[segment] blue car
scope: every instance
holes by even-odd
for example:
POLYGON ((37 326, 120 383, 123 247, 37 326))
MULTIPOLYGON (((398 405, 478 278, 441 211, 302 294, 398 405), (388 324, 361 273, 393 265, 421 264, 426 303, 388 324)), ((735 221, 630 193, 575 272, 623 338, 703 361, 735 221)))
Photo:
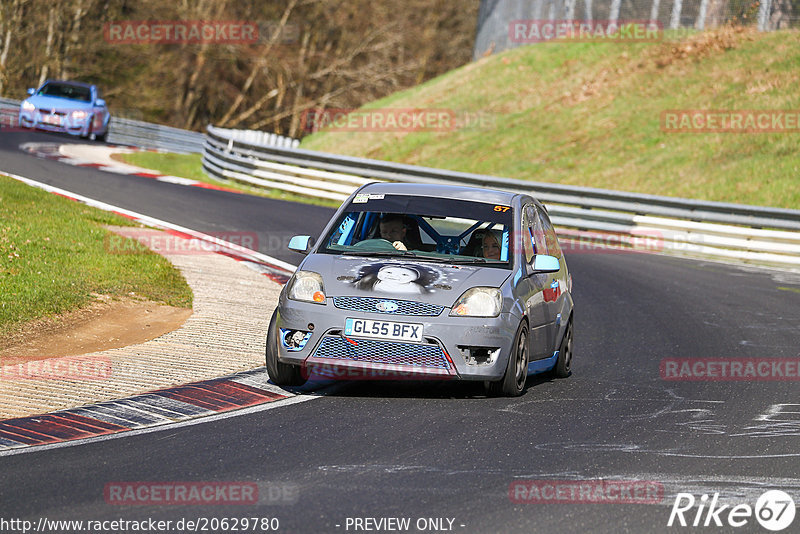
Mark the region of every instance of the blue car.
POLYGON ((32 128, 55 132, 63 132, 82 137, 105 141, 108 131, 110 115, 105 102, 100 96, 98 89, 95 85, 69 81, 48 80, 38 90, 28 89, 29 97, 21 103, 19 114, 19 127, 32 128))
POLYGON ((266 365, 271 380, 278 385, 300 385, 309 378, 358 379, 422 379, 483 381, 491 394, 514 396, 523 394, 528 375, 547 372, 560 379, 571 374, 573 325, 572 279, 545 207, 529 195, 457 186, 425 184, 381 183, 362 186, 340 207, 315 244, 311 236, 294 236, 288 248, 307 255, 281 293, 266 341, 266 365))

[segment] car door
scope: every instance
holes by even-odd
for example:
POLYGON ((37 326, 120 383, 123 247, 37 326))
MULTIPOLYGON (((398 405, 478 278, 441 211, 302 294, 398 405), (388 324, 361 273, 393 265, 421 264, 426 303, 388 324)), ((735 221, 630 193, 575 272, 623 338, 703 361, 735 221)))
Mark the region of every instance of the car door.
POLYGON ((546 212, 539 208, 535 208, 537 219, 535 226, 534 238, 538 254, 546 254, 558 258, 562 266, 558 272, 546 274, 545 287, 543 291, 547 320, 545 331, 550 354, 556 350, 557 337, 560 325, 557 321, 558 314, 561 309, 562 295, 567 287, 567 272, 564 266, 563 257, 554 228, 546 212))
POLYGON ((535 232, 538 219, 535 206, 531 203, 522 208, 522 218, 520 226, 524 265, 523 278, 520 283, 524 286, 525 303, 526 311, 530 325, 530 348, 531 360, 541 359, 550 356, 549 350, 550 344, 548 337, 548 324, 550 320, 547 302, 545 302, 545 289, 547 288, 548 278, 547 274, 534 274, 532 267, 532 262, 536 252, 535 232))

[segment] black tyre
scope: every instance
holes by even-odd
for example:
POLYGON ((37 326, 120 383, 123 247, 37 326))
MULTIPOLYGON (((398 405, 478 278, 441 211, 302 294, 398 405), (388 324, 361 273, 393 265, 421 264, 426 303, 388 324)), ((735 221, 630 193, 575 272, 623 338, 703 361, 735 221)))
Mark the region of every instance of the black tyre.
POLYGON ((270 323, 266 343, 266 365, 268 374, 272 382, 279 386, 299 386, 304 384, 306 380, 302 375, 300 366, 282 363, 278 359, 278 345, 279 341, 278 337, 276 320, 277 318, 277 309, 273 314, 270 323))
POLYGON ((516 334, 512 352, 509 356, 508 362, 503 379, 499 381, 489 383, 489 394, 496 396, 508 396, 513 397, 521 395, 524 390, 528 374, 528 362, 529 342, 528 338, 529 332, 528 326, 526 322, 522 321, 518 329, 516 334))
POLYGON ((559 350, 559 355, 555 367, 553 368, 552 375, 557 378, 565 378, 571 376, 571 365, 573 353, 573 323, 571 317, 566 329, 559 350))

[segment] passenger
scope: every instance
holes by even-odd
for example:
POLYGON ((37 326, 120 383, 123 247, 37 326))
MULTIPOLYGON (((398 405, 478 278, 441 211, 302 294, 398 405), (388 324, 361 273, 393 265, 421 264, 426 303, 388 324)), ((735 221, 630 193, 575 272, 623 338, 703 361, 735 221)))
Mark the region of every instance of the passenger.
POLYGON ((487 230, 483 236, 482 245, 482 254, 484 258, 494 260, 500 260, 501 256, 501 242, 502 238, 497 230, 487 230))
POLYGON ((407 230, 403 216, 398 214, 387 214, 380 222, 379 226, 380 230, 380 238, 390 241, 394 247, 398 250, 404 251, 408 250, 408 246, 405 242, 407 230))

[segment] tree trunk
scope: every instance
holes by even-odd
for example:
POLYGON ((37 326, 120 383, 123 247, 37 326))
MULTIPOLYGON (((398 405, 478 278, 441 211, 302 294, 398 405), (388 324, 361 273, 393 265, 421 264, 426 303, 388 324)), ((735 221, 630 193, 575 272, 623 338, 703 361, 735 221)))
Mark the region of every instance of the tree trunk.
POLYGON ((4 94, 7 78, 8 80, 7 66, 8 54, 11 47, 12 37, 18 31, 22 8, 22 2, 19 0, 13 0, 12 5, 4 4, 0 7, 0 39, 2 43, 2 49, 0 49, 0 95, 4 94))
POLYGON ((715 28, 725 23, 728 17, 729 0, 709 0, 708 5, 708 9, 705 21, 705 28, 715 28))
POLYGON ((768 30, 778 30, 791 28, 790 27, 793 10, 791 0, 772 0, 772 11, 769 16, 768 30))
POLYGON ((680 20, 682 8, 682 0, 674 0, 673 7, 670 20, 669 28, 674 30, 680 28, 680 20))
POLYGON ((46 81, 49 74, 50 63, 49 62, 53 56, 53 50, 54 46, 57 12, 58 3, 54 2, 50 6, 48 17, 48 31, 46 40, 45 59, 41 68, 38 86, 40 86, 46 81))

